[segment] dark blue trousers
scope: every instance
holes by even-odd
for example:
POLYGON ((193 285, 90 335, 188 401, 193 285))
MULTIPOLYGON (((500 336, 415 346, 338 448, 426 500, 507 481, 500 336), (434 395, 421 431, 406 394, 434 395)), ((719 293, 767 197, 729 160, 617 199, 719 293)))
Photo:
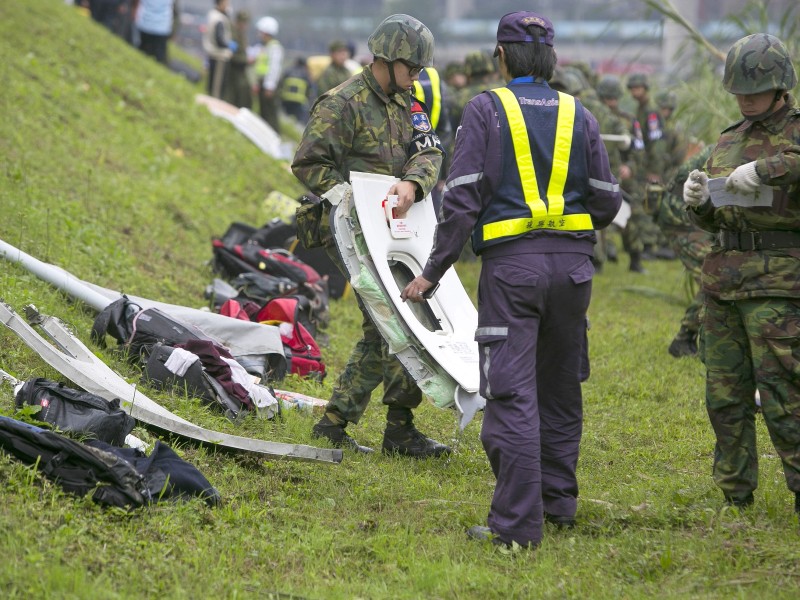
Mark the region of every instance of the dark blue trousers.
POLYGON ((488 518, 488 526, 503 541, 537 545, 542 538, 543 512, 561 516, 575 516, 578 491, 576 472, 582 429, 582 404, 581 383, 586 367, 586 312, 589 306, 594 269, 589 255, 578 253, 541 253, 484 258, 479 285, 479 325, 476 335, 480 353, 481 393, 487 400, 481 434, 481 440, 497 481, 488 518))

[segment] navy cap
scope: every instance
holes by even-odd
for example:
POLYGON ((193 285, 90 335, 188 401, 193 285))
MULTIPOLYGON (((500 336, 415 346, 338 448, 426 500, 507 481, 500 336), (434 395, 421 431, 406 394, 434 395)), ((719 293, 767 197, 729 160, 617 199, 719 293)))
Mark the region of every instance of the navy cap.
POLYGON ((518 12, 509 13, 502 17, 499 23, 497 33, 497 42, 531 42, 538 41, 552 47, 554 39, 554 29, 551 21, 547 18, 536 13, 527 11, 520 11, 518 12), (530 35, 528 28, 531 25, 535 25, 540 27, 545 30, 545 35, 537 40, 530 35))

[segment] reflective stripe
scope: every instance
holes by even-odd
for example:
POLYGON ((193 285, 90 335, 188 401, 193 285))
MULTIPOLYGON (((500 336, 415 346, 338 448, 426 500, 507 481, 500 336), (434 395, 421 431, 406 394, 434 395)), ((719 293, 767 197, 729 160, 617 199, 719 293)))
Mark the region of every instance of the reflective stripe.
POLYGON ((441 112, 441 87, 440 78, 437 70, 431 66, 423 70, 427 75, 430 83, 431 95, 430 107, 425 96, 423 85, 418 80, 414 81, 414 95, 419 101, 424 103, 428 109, 432 127, 437 129, 441 112))
POLYGON ((308 85, 307 81, 299 77, 287 77, 283 81, 281 91, 281 99, 287 101, 299 103, 304 103, 307 99, 307 95, 308 85))
POLYGON ((537 229, 550 229, 570 231, 593 230, 593 225, 589 214, 580 214, 540 217, 536 219, 526 218, 510 219, 494 223, 486 224, 483 229, 484 240, 520 234, 537 229))
POLYGON ((501 336, 508 337, 508 327, 480 327, 475 330, 475 336, 501 336))
POLYGON ((467 175, 452 179, 447 184, 444 191, 448 191, 454 187, 480 181, 483 177, 483 172, 467 175))
POLYGON ((484 350, 483 373, 486 384, 484 392, 485 399, 492 399, 491 385, 489 379, 489 369, 491 365, 491 360, 490 347, 485 345, 484 350))
POLYGON ((588 182, 591 187, 604 191, 615 192, 615 193, 619 191, 619 185, 608 182, 595 179, 589 177, 588 182))
POLYGON ((540 196, 526 124, 517 97, 511 89, 504 87, 492 90, 499 98, 505 110, 508 121, 525 201, 531 211, 531 217, 511 219, 483 225, 483 240, 489 240, 507 236, 518 235, 534 229, 581 230, 594 230, 590 215, 585 213, 564 216, 564 189, 568 172, 575 118, 576 104, 572 96, 558 92, 559 100, 555 141, 551 171, 547 191, 547 206, 540 196))

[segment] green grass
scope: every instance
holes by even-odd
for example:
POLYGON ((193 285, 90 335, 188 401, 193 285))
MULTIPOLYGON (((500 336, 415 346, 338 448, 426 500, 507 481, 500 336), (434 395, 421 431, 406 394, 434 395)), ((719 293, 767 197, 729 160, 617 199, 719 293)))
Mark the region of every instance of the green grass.
MULTIPOLYGON (((665 352, 685 307, 683 273, 676 262, 651 262, 645 275, 630 274, 623 264, 611 264, 595 279, 590 331, 592 377, 585 386, 585 426, 579 470, 579 527, 565 533, 549 527, 537 552, 509 552, 466 540, 464 529, 485 519, 494 482, 478 437, 481 416, 458 438, 454 414, 425 403, 417 412, 420 429, 457 447, 450 460, 417 461, 347 454, 341 465, 256 460, 169 441, 221 491, 225 504, 213 510, 198 502, 159 505, 129 514, 100 508, 87 499, 73 498, 33 471, 0 456, 0 586, 4 598, 649 598, 797 598, 800 592, 798 524, 777 458, 759 422, 760 484, 753 509, 743 513, 721 509, 722 497, 710 479, 713 438, 703 403, 704 372, 697 359, 674 359, 665 352)), ((0 64, 0 157, 0 238, 94 283, 163 301, 200 306, 209 280, 210 236, 221 234, 233 219, 259 225, 284 210, 263 201, 271 190, 295 197, 302 191, 285 166, 268 158, 233 128, 193 102, 197 89, 124 44, 58 0, 0 4, 0 38, 8 50, 0 64)), ((93 313, 13 264, 1 262, 0 296, 19 310, 28 302, 66 321, 86 343, 132 383, 139 373, 114 354, 88 342, 93 313)), ((310 434, 315 415, 290 412, 281 423, 247 419, 239 428, 191 399, 147 391, 171 410, 206 427, 269 440, 313 444, 310 434)), ((324 351, 331 375, 323 385, 290 378, 279 386, 326 398, 358 334, 359 315, 352 298, 332 303, 331 344, 324 351)), ((23 379, 35 376, 62 379, 5 328, 0 333, 0 367, 23 379)), ((377 396, 352 434, 363 443, 379 446, 385 417, 377 396)), ((478 265, 457 265, 468 289, 474 294, 478 265)), ((0 386, 0 411, 13 415, 11 388, 0 386)), ((152 442, 155 434, 138 426, 134 433, 152 442)))

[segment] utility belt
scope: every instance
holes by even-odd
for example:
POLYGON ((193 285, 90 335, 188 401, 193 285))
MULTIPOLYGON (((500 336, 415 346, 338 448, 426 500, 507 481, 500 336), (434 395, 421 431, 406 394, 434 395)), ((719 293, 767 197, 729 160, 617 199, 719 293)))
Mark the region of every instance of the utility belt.
POLYGON ((718 245, 725 250, 749 251, 754 250, 765 250, 783 248, 800 248, 800 232, 786 231, 734 231, 722 230, 716 236, 718 245))

